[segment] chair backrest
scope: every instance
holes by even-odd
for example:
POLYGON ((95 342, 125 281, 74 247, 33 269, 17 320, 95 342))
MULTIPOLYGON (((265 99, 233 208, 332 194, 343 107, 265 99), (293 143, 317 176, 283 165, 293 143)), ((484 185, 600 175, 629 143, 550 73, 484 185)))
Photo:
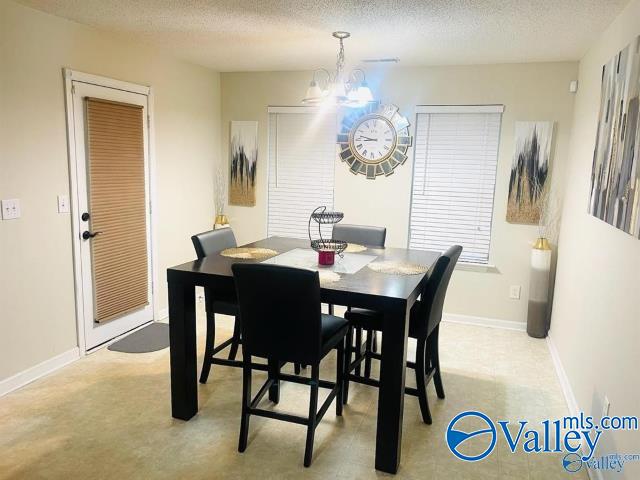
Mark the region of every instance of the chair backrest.
POLYGON ((201 259, 207 256, 221 251, 228 248, 236 247, 237 243, 232 228, 221 228, 223 229, 213 230, 197 234, 191 237, 198 259, 201 259))
POLYGON ((321 312, 319 276, 317 271, 265 264, 236 263, 232 267, 236 287, 242 324, 243 354, 289 362, 312 364, 319 361, 321 345, 321 312))
POLYGON ((332 239, 341 240, 351 243, 374 247, 384 247, 386 238, 386 228, 382 227, 358 225, 346 224, 337 224, 333 226, 332 239))
POLYGON ((428 277, 421 295, 419 316, 425 320, 419 327, 420 336, 427 336, 437 327, 442 318, 443 306, 450 279, 456 264, 462 251, 462 247, 458 245, 454 245, 442 254, 436 261, 429 271, 428 277))

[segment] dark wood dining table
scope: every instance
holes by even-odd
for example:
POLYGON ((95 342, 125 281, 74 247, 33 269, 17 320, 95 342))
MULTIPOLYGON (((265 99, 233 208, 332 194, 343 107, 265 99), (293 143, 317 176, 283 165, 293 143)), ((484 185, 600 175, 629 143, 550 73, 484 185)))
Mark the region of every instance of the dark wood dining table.
MULTIPOLYGON (((388 473, 396 473, 400 464, 403 416, 406 357, 410 309, 418 297, 426 279, 426 274, 402 275, 380 273, 366 267, 352 274, 342 274, 339 281, 321 284, 321 301, 329 304, 374 309, 384 314, 382 334, 380 380, 378 399, 375 468, 388 473)), ((198 410, 195 296, 195 286, 233 288, 232 263, 260 261, 233 258, 217 255, 213 255, 169 268, 167 272, 169 304, 171 386, 172 417, 189 421, 198 410)), ((438 256, 437 252, 393 248, 371 249, 362 253, 376 256, 375 261, 394 261, 431 266, 438 256)), ((244 246, 274 249, 280 254, 296 248, 309 248, 309 241, 278 237, 271 237, 244 246)))

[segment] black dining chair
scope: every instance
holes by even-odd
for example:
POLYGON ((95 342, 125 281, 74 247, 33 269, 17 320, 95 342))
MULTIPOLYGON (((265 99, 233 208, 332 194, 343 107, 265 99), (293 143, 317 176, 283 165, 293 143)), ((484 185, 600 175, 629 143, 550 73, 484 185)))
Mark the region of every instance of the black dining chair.
MULTIPOLYGON (((237 355, 238 347, 241 342, 239 314, 235 290, 214 290, 210 288, 205 288, 205 306, 207 323, 205 351, 200 379, 200 383, 206 384, 212 364, 233 365, 230 361, 234 361, 237 355), (215 314, 222 314, 235 317, 233 336, 215 347, 215 314), (215 355, 230 346, 228 360, 215 358, 215 355)), ((198 259, 202 259, 210 255, 216 254, 223 250, 238 246, 232 228, 224 228, 200 233, 191 237, 198 259)))
MULTIPOLYGON (((386 227, 371 226, 347 224, 335 224, 332 233, 332 238, 368 247, 380 248, 384 248, 386 239, 386 227)), ((365 327, 366 334, 366 344, 373 352, 377 351, 377 336, 376 332, 365 327)), ((355 335, 356 347, 362 349, 363 328, 359 327, 355 327, 355 335)), ((353 350, 353 346, 348 343, 346 353, 348 361, 350 363, 353 350)), ((333 305, 329 305, 329 313, 333 315, 333 305)), ((355 370, 358 375, 360 374, 360 363, 355 370)), ((365 361, 365 368, 368 366, 365 361)), ((346 310, 350 310, 349 306, 346 310)))
MULTIPOLYGON (((342 390, 344 383, 344 341, 348 328, 347 321, 339 317, 321 313, 319 274, 315 271, 274 265, 240 263, 232 265, 242 320, 243 385, 241 423, 238 451, 242 452, 246 450, 250 415, 256 415, 306 425, 307 433, 304 460, 305 468, 311 464, 315 431, 317 426, 333 401, 336 400, 336 415, 342 415, 342 390), (311 386, 308 417, 286 414, 258 408, 259 402, 267 391, 274 389, 278 392, 280 379, 311 386), (267 359, 270 366, 267 380, 252 399, 251 392, 252 356, 267 359), (335 347, 337 351, 336 383, 320 380, 319 373, 321 360, 335 347), (311 378, 281 373, 279 366, 287 362, 300 363, 311 366, 311 378), (318 387, 329 388, 330 393, 318 411, 318 387)), ((279 392, 273 398, 277 404, 279 400, 279 392)))
POLYGON ((342 224, 340 223, 333 225, 332 238, 360 245, 381 248, 385 247, 386 233, 386 228, 384 227, 371 226, 347 224, 342 224))
MULTIPOLYGON (((405 387, 405 393, 418 397, 423 421, 428 424, 432 423, 427 398, 426 387, 433 378, 437 396, 441 399, 445 398, 440 368, 438 344, 439 326, 442 317, 444 301, 451 276, 462 250, 462 246, 456 245, 451 247, 439 257, 430 269, 419 300, 415 303, 410 312, 409 337, 417 340, 415 361, 407 363, 407 367, 414 369, 416 376, 416 388, 405 387)), ((375 311, 354 308, 344 314, 352 325, 381 330, 383 318, 381 314, 375 311)), ((381 355, 371 350, 367 345, 364 353, 347 366, 343 399, 346 404, 348 397, 348 385, 350 380, 375 386, 379 386, 378 380, 351 374, 357 365, 367 358, 381 360, 381 355)), ((348 334, 347 345, 351 341, 348 334)))

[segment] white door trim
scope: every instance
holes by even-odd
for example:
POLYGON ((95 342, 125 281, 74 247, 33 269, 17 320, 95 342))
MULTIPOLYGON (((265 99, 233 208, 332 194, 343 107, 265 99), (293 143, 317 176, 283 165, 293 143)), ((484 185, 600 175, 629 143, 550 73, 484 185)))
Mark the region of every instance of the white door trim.
POLYGON ((77 339, 80 356, 88 354, 85 341, 85 333, 80 245, 81 226, 80 212, 78 206, 78 185, 77 170, 78 160, 75 149, 76 144, 74 122, 72 81, 74 81, 146 95, 148 99, 148 126, 149 186, 151 223, 150 227, 151 247, 151 256, 153 303, 153 319, 158 320, 159 308, 157 296, 158 273, 157 262, 157 241, 156 228, 157 222, 156 169, 153 94, 152 87, 140 85, 63 68, 63 75, 64 81, 68 150, 72 233, 75 308, 76 312, 77 339))

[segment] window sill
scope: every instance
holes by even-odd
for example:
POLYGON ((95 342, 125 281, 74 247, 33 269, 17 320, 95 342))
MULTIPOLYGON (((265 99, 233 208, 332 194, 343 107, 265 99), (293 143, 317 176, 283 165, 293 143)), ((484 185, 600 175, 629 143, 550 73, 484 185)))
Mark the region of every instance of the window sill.
POLYGON ((458 262, 455 268, 456 270, 467 271, 482 273, 500 273, 496 266, 492 264, 482 264, 474 263, 458 262))

